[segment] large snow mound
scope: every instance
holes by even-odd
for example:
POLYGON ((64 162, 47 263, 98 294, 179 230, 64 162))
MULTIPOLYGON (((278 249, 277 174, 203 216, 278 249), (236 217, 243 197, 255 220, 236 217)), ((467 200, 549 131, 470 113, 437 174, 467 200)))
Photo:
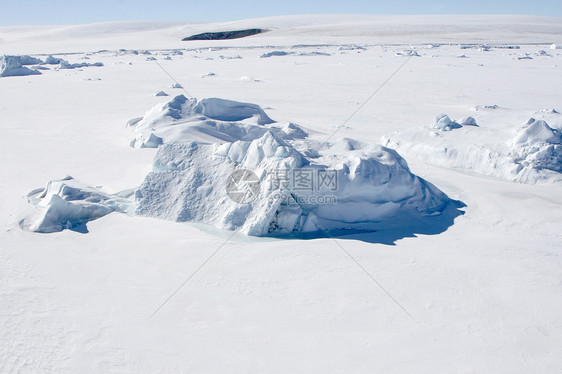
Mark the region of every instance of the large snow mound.
POLYGON ((33 210, 20 224, 24 228, 28 230, 43 233, 57 232, 66 229, 85 231, 85 223, 100 218, 114 211, 126 212, 131 204, 125 193, 115 195, 106 193, 98 188, 88 186, 69 176, 63 179, 49 181, 45 188, 32 191, 28 196, 28 200, 33 210))
POLYGON ((402 216, 439 214, 450 201, 447 196, 430 184, 410 172, 404 159, 395 152, 380 146, 344 139, 321 148, 321 143, 310 141, 286 141, 268 130, 262 137, 252 140, 220 144, 204 144, 193 142, 163 145, 158 149, 153 168, 136 192, 137 214, 179 221, 192 221, 209 223, 225 229, 237 229, 249 235, 259 236, 346 229, 373 230, 380 226, 381 221, 402 216), (243 203, 226 193, 234 182, 241 193, 252 192, 250 201, 243 203), (233 182, 232 176, 248 170, 255 177, 233 182), (320 186, 323 177, 325 183, 330 176, 333 183, 320 186), (257 187, 253 190, 243 182, 252 183, 257 187))
POLYGON ((0 59, 0 77, 16 76, 37 75, 41 74, 41 72, 35 69, 31 69, 23 66, 23 64, 34 64, 35 59, 29 56, 13 56, 3 55, 0 59))
POLYGON ((462 169, 522 183, 549 183, 562 181, 562 148, 560 131, 552 128, 543 120, 530 119, 514 133, 505 132, 505 143, 489 143, 489 139, 496 139, 498 130, 474 126, 474 119, 464 119, 459 125, 455 122, 457 130, 451 131, 450 123, 446 123, 448 118, 438 114, 431 127, 422 128, 393 133, 382 138, 383 145, 397 150, 408 157, 414 157, 434 165, 462 169))

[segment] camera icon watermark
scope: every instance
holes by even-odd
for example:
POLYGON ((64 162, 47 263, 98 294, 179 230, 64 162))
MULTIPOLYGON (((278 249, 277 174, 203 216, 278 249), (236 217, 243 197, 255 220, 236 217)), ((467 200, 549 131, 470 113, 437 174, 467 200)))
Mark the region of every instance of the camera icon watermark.
POLYGON ((256 174, 249 170, 245 169, 239 169, 231 173, 227 180, 226 191, 229 198, 233 201, 239 204, 247 204, 252 202, 258 198, 260 191, 260 181, 256 174))

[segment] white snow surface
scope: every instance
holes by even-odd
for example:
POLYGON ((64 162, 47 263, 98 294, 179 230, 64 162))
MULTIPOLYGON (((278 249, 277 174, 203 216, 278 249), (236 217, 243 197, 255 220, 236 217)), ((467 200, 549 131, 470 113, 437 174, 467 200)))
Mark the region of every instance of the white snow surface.
MULTIPOLYGON (((120 22, 83 25, 0 27, 0 53, 58 60, 40 75, 0 78, 0 150, 0 373, 477 373, 556 373, 562 365, 558 349, 562 344, 562 236, 562 188, 555 170, 528 168, 535 160, 545 161, 543 149, 555 149, 561 124, 562 51, 548 47, 562 44, 561 19, 552 17, 500 16, 333 16, 289 16, 209 24, 120 22), (136 197, 127 195, 152 175, 155 156, 175 147, 211 156, 208 161, 228 165, 226 148, 237 141, 216 140, 162 144, 155 148, 130 148, 131 129, 122 124, 183 92, 180 88, 167 98, 152 96, 176 82, 197 98, 217 97, 259 105, 275 123, 258 125, 254 116, 240 121, 207 120, 268 130, 240 143, 257 142, 276 128, 290 128, 302 139, 282 139, 313 164, 331 166, 331 153, 348 163, 356 156, 375 155, 380 138, 399 132, 404 140, 419 138, 419 147, 442 149, 409 154, 407 148, 399 149, 412 173, 428 181, 452 199, 466 203, 463 216, 445 209, 441 215, 391 222, 376 231, 326 237, 290 238, 252 237, 201 223, 177 222, 115 211, 83 225, 52 217, 53 227, 73 229, 44 234, 22 229, 20 222, 33 210, 40 217, 49 202, 37 191, 29 196, 39 205, 29 205, 26 193, 41 186, 66 208, 72 204, 78 213, 99 208, 93 200, 83 207, 63 192, 66 188, 99 197, 100 202, 118 201, 129 207, 136 197), (513 172, 502 176, 470 169, 436 165, 445 148, 460 150, 476 147, 465 164, 496 157, 499 170, 527 168, 536 183, 513 183, 513 172), (183 42, 179 39, 198 32, 240 29, 260 26, 272 31, 239 40, 183 42), (441 112, 463 127, 447 130, 431 129, 433 117, 441 112), (71 62, 100 61, 104 67, 58 70, 60 58, 71 62), (324 156, 305 152, 323 142, 336 131, 324 156), (372 145, 344 152, 347 138, 372 145), (260 55, 281 50, 296 53, 261 59, 260 55), (407 50, 416 51, 421 57, 396 56, 407 50), (145 61, 150 53, 173 79, 153 61, 145 61), (46 189, 45 182, 68 175, 77 179, 55 179, 46 189), (291 122, 307 127, 301 135, 291 122), (461 120, 472 116, 478 127, 461 120), (362 104, 390 77, 370 101, 362 104), (217 76, 201 79, 209 70, 217 76)), ((290 222, 291 214, 285 214, 277 222, 290 222)), ((210 167, 202 175, 212 177, 210 167)))

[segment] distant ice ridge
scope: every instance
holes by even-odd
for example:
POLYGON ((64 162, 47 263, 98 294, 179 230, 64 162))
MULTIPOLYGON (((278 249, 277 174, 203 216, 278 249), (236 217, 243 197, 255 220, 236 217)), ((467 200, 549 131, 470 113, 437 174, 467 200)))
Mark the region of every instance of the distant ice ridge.
POLYGON ((102 62, 88 63, 83 62, 81 63, 69 63, 69 62, 65 60, 61 60, 61 61, 58 68, 61 69, 73 69, 85 67, 100 67, 104 66, 102 62))
POLYGON ((292 52, 280 51, 272 51, 261 55, 260 58, 268 58, 278 56, 286 56, 292 54, 292 52))
POLYGON ((91 66, 100 67, 104 64, 100 62, 90 63, 70 63, 67 61, 60 58, 56 58, 50 55, 46 58, 45 62, 37 58, 26 55, 12 56, 3 55, 0 59, 0 77, 17 76, 38 75, 43 74, 37 69, 44 70, 49 70, 41 65, 59 65, 57 69, 72 69, 86 67, 93 67, 91 66), (25 67, 24 65, 39 65, 32 68, 25 67))
POLYGON ((49 232, 82 227, 86 222, 114 211, 124 212, 182 222, 201 222, 255 236, 279 236, 342 230, 383 230, 391 225, 400 226, 441 215, 449 207, 458 208, 456 204, 433 185, 411 173, 405 160, 392 149, 344 138, 328 144, 309 139, 307 131, 292 123, 275 123, 258 105, 215 98, 199 100, 179 95, 148 111, 144 117, 128 121, 134 133, 132 147, 158 147, 151 171, 134 193, 134 203, 123 194, 111 195, 92 187, 85 186, 70 178, 49 183, 47 188, 32 192, 29 199, 36 212, 23 221, 22 226, 32 231, 49 232))
POLYGON ((31 69, 22 65, 31 65, 41 61, 32 57, 28 56, 12 56, 4 55, 0 57, 0 77, 16 76, 39 75, 42 73, 35 69, 31 69))
POLYGON ((28 201, 32 209, 28 216, 20 222, 22 227, 31 231, 46 233, 61 231, 67 229, 82 231, 86 231, 85 224, 90 221, 100 218, 114 211, 125 213, 131 205, 131 201, 127 197, 132 194, 125 192, 113 195, 104 192, 100 189, 86 185, 69 176, 63 179, 49 181, 45 188, 35 190, 28 194, 28 201))
POLYGON ((451 121, 448 116, 440 113, 435 119, 431 127, 393 133, 382 138, 383 145, 397 150, 409 157, 414 157, 435 165, 463 169, 522 183, 545 183, 562 181, 562 148, 560 131, 552 128, 543 120, 530 119, 502 143, 488 143, 494 137, 490 128, 474 127, 475 121, 470 116, 459 123, 451 121), (458 129, 454 131, 447 130, 458 129))

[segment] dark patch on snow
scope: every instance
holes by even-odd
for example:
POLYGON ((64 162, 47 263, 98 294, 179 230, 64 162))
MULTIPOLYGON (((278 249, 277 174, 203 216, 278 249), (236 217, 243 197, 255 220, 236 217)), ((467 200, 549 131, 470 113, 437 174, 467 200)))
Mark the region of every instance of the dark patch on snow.
POLYGON ((230 31, 216 32, 212 32, 202 33, 190 36, 183 39, 181 41, 204 40, 219 40, 236 39, 250 36, 258 34, 266 31, 262 29, 245 29, 243 30, 230 31))

